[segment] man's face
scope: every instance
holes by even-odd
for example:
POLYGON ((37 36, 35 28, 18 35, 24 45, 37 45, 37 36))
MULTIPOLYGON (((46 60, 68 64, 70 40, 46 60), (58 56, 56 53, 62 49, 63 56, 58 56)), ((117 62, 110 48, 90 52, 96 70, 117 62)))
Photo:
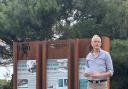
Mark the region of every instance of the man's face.
POLYGON ((96 38, 92 38, 91 43, 91 44, 94 50, 95 49, 100 49, 101 45, 101 41, 100 37, 94 37, 96 38))

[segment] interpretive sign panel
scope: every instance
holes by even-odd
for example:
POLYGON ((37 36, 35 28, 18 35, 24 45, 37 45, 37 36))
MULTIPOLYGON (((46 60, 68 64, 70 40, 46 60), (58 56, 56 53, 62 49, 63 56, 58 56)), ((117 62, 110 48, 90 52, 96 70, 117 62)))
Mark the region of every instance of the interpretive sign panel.
POLYGON ((68 83, 67 84, 68 78, 68 60, 66 59, 48 59, 47 62, 47 71, 46 69, 47 73, 47 89, 67 89, 68 83))
POLYGON ((87 80, 84 76, 85 66, 85 58, 80 58, 79 61, 79 89, 87 89, 87 80))
POLYGON ((36 89, 36 60, 18 60, 17 69, 17 89, 36 89))

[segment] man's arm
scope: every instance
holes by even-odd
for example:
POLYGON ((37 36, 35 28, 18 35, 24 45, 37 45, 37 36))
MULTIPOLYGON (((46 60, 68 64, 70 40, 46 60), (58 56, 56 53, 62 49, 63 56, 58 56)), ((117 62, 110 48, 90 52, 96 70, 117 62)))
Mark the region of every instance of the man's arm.
POLYGON ((87 76, 94 78, 92 79, 102 78, 106 79, 110 77, 111 76, 111 72, 107 71, 109 72, 102 72, 104 73, 96 72, 94 73, 87 76))
POLYGON ((107 72, 110 72, 111 75, 109 76, 112 76, 114 72, 112 59, 111 58, 110 54, 107 52, 106 55, 106 64, 107 72))

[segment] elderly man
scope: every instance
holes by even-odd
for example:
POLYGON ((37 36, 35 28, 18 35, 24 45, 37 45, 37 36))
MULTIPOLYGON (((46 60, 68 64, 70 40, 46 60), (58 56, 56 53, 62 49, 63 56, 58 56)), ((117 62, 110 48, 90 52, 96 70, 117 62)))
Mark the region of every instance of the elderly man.
POLYGON ((110 54, 102 49, 101 48, 101 39, 98 35, 94 35, 91 40, 91 44, 92 48, 90 53, 86 56, 86 69, 84 75, 88 80, 88 84, 87 89, 108 89, 107 86, 107 79, 108 79, 112 76, 114 71, 113 69, 113 65, 110 54))

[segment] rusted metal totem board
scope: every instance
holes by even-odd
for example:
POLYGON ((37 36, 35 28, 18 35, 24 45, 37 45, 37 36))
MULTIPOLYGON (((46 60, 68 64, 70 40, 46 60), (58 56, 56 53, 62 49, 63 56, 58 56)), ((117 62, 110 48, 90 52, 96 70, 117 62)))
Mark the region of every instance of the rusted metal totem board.
POLYGON ((71 57, 73 51, 72 50, 72 42, 71 42, 68 40, 61 40, 59 41, 48 41, 43 43, 46 45, 44 45, 42 50, 46 50, 45 53, 42 53, 43 57, 42 55, 42 82, 43 88, 41 89, 73 89, 73 77, 72 72, 73 74, 72 67, 73 60, 72 55, 71 57))
POLYGON ((13 54, 14 66, 13 70, 14 68, 13 81, 13 89, 41 89, 41 56, 40 51, 41 53, 40 46, 41 48, 41 43, 37 41, 33 42, 19 42, 21 43, 15 42, 13 44, 13 54))

